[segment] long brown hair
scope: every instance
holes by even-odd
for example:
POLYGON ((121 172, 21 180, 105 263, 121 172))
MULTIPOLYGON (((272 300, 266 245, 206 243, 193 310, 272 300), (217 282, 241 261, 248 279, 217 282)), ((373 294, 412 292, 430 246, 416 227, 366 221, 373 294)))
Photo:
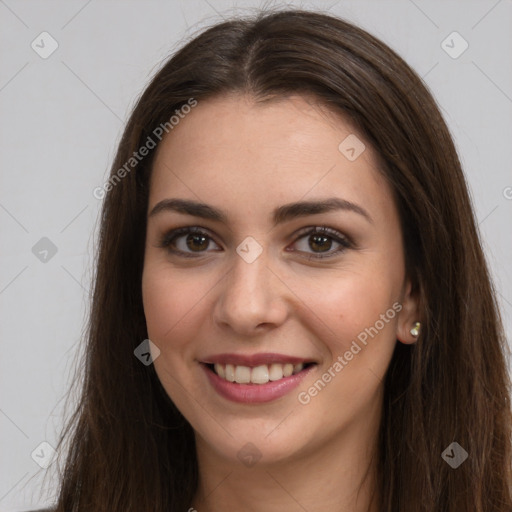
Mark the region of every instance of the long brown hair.
POLYGON ((244 92, 261 101, 296 94, 312 96, 323 105, 349 119, 380 157, 380 170, 391 185, 400 214, 407 271, 420 298, 422 311, 422 335, 414 346, 398 342, 386 376, 378 468, 381 476, 382 511, 503 512, 512 510, 510 382, 505 357, 507 346, 462 169, 452 139, 432 96, 416 73, 391 49, 360 28, 330 15, 298 10, 286 10, 227 20, 202 32, 167 61, 142 94, 132 112, 119 145, 103 205, 92 302, 83 361, 79 402, 60 436, 58 451, 67 456, 61 469, 58 512, 187 511, 199 482, 193 431, 162 388, 152 364, 146 367, 134 355, 135 348, 147 337, 141 290, 148 198, 148 182, 155 150, 127 167, 126 163, 171 116, 193 98, 196 102, 231 92, 244 92), (468 452, 468 458, 455 470, 441 455, 455 441, 468 452))

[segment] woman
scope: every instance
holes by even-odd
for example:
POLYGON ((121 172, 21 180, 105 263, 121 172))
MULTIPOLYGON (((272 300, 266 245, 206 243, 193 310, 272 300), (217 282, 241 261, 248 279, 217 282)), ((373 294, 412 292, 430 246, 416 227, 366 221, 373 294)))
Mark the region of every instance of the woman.
POLYGON ((58 445, 68 444, 57 511, 307 510, 489 512, 512 511, 510 385, 505 358, 506 345, 460 162, 444 121, 423 82, 391 49, 364 31, 330 15, 293 10, 231 20, 207 29, 168 60, 141 96, 127 124, 108 182, 97 193, 105 194, 82 397, 58 445))

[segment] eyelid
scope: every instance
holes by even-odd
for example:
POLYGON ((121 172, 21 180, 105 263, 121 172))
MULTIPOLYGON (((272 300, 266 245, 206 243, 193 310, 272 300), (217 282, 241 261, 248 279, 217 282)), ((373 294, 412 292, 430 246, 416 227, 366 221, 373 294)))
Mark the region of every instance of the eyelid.
MULTIPOLYGON (((171 249, 169 248, 172 242, 183 236, 196 233, 205 235, 217 245, 221 245, 216 242, 215 238, 208 229, 195 225, 193 226, 185 226, 167 231, 161 238, 157 246, 162 249, 166 249, 171 253, 187 257, 200 257, 203 252, 199 252, 195 254, 192 252, 186 252, 176 249, 171 249)), ((208 251, 203 251, 205 253, 208 251)))
MULTIPOLYGON (((286 252, 296 252, 306 254, 305 258, 311 260, 318 260, 332 258, 350 248, 356 248, 352 238, 335 229, 328 226, 315 224, 301 228, 290 236, 293 245, 303 238, 316 234, 323 234, 330 238, 341 247, 333 251, 322 253, 307 253, 293 249, 286 252)), ((177 249, 170 249, 171 244, 177 239, 183 236, 196 233, 204 235, 210 240, 220 247, 215 238, 211 233, 209 229, 196 225, 191 226, 185 226, 167 231, 161 238, 157 246, 175 255, 191 258, 199 257, 211 251, 188 252, 177 249)))
POLYGON ((304 254, 304 258, 314 261, 318 261, 324 259, 334 259, 348 249, 354 249, 355 245, 350 237, 341 232, 336 229, 323 225, 314 225, 305 227, 294 233, 294 244, 303 238, 316 234, 323 234, 341 246, 337 250, 317 253, 305 253, 301 251, 292 250, 288 252, 299 252, 304 254))
POLYGON ((300 229, 290 236, 295 239, 295 241, 307 234, 317 234, 315 233, 325 234, 341 243, 345 243, 351 246, 355 246, 355 244, 351 237, 344 233, 334 228, 324 225, 314 224, 300 229))

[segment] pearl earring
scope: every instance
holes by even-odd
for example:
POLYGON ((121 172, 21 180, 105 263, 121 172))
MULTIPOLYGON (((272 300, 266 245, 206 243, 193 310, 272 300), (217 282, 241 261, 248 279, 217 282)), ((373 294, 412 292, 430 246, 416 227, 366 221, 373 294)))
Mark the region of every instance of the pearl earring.
POLYGON ((415 338, 419 336, 421 328, 421 323, 419 322, 415 322, 414 326, 410 329, 410 334, 415 338))

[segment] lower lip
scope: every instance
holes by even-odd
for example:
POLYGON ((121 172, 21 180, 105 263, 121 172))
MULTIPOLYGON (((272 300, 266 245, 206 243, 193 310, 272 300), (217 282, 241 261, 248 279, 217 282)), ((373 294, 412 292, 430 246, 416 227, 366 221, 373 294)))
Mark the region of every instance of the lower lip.
POLYGON ((232 401, 240 403, 263 403, 275 400, 285 395, 295 389, 306 375, 316 366, 312 365, 298 373, 281 379, 277 381, 270 381, 265 384, 241 384, 234 382, 230 382, 220 377, 204 363, 200 363, 214 389, 223 397, 232 401))

